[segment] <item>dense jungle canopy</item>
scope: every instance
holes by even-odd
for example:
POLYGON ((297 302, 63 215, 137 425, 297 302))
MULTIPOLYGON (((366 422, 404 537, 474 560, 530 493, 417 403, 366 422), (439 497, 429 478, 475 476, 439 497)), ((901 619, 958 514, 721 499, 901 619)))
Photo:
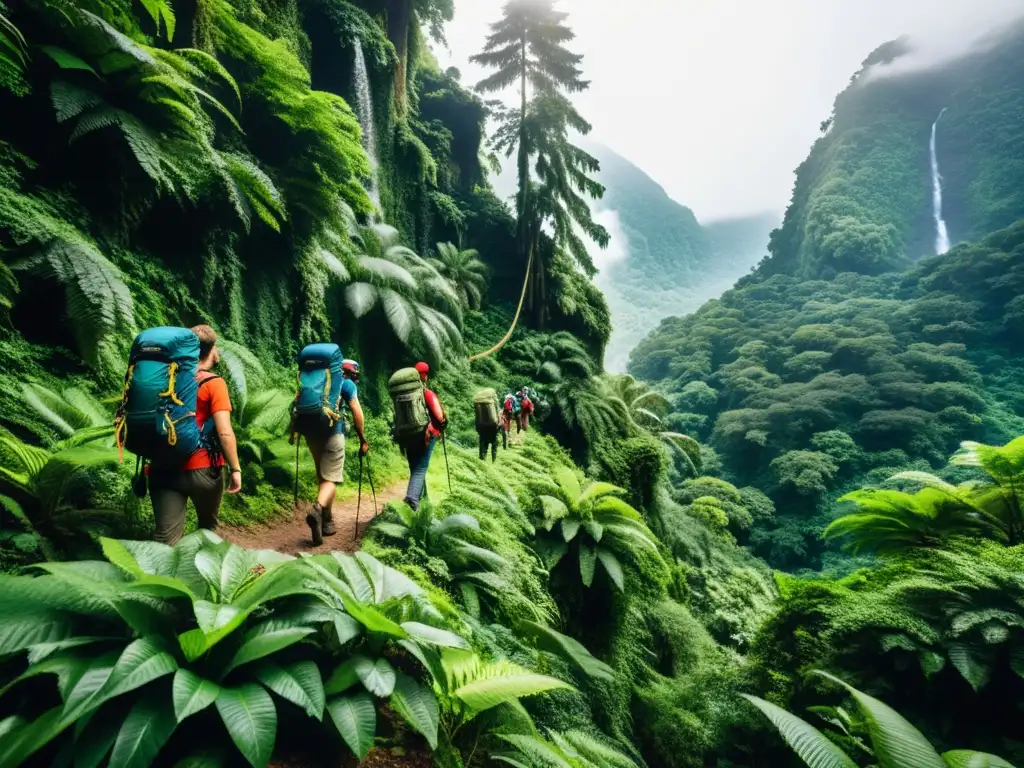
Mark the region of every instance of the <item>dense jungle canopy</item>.
POLYGON ((527 766, 531 768, 968 767, 1024 765, 1024 390, 1019 385, 1024 297, 1024 26, 1009 26, 987 46, 925 70, 880 72, 913 50, 906 39, 882 44, 854 74, 802 165, 783 221, 764 214, 704 223, 620 153, 590 141, 591 119, 572 98, 590 86, 571 18, 552 0, 508 0, 474 50, 480 83, 438 63, 434 53, 462 0, 1 0, 0 30, 0 766, 527 766), (155 542, 152 502, 133 493, 133 456, 120 456, 112 428, 133 337, 145 328, 202 324, 216 328, 242 467, 242 493, 225 496, 217 533, 195 527, 174 548, 155 542), (321 548, 278 545, 293 516, 293 493, 311 499, 318 485, 312 460, 287 442, 299 349, 332 340, 361 365, 368 458, 351 439, 338 506, 364 516, 321 548), (408 467, 391 439, 390 373, 425 360, 450 423, 429 470, 427 501, 415 511, 402 501, 408 467), (478 390, 514 391, 528 384, 538 392, 535 425, 486 463, 478 459, 473 399, 478 390))

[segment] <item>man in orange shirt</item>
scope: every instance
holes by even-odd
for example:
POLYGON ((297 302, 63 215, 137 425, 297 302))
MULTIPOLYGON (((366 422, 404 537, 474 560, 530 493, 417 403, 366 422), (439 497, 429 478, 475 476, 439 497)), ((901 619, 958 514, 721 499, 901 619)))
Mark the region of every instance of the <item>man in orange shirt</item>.
POLYGON ((149 485, 156 523, 155 541, 173 545, 181 538, 184 530, 187 502, 190 498, 196 509, 199 527, 215 530, 224 489, 223 470, 226 458, 230 472, 229 493, 237 493, 241 488, 241 473, 235 436, 230 422, 231 406, 227 384, 211 370, 220 362, 215 333, 209 325, 200 325, 191 329, 200 339, 200 360, 196 379, 199 384, 195 418, 200 429, 212 417, 215 427, 211 446, 198 449, 182 467, 150 466, 149 485))

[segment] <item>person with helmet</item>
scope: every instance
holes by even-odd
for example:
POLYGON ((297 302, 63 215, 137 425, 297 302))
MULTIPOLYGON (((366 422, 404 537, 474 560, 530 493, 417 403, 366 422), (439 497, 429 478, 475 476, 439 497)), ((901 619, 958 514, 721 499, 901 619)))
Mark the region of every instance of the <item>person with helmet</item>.
POLYGON ((351 411, 353 426, 360 442, 360 453, 365 455, 370 447, 365 438, 365 419, 357 394, 360 369, 357 361, 345 359, 342 364, 343 379, 336 411, 342 415, 331 429, 323 429, 319 423, 315 425, 296 424, 296 431, 304 437, 315 464, 319 486, 317 497, 306 517, 306 521, 310 528, 313 546, 322 545, 324 536, 332 536, 337 532, 331 515, 337 484, 344 482, 345 438, 345 420, 342 413, 345 406, 351 411))

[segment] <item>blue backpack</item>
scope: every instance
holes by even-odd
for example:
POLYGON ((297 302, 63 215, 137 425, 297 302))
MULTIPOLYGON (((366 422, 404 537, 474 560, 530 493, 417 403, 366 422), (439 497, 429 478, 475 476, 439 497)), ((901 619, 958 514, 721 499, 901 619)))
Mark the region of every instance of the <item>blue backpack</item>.
POLYGON ((292 410, 298 432, 304 432, 317 427, 327 430, 333 429, 341 417, 340 399, 343 380, 343 354, 338 344, 309 344, 298 354, 298 388, 292 410))
POLYGON ((126 448, 141 460, 148 460, 162 466, 183 466, 199 448, 215 449, 212 441, 213 419, 207 420, 201 430, 195 419, 198 389, 201 384, 218 377, 208 372, 201 382, 197 381, 200 344, 199 338, 189 329, 170 327, 146 329, 135 338, 130 351, 129 366, 125 375, 122 401, 114 418, 118 448, 126 448))

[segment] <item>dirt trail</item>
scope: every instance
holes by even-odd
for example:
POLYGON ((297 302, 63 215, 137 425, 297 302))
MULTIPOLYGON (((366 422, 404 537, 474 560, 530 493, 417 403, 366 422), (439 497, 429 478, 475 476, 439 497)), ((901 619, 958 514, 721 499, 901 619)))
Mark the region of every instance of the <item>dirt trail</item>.
MULTIPOLYGON (((246 548, 269 549, 296 556, 301 552, 317 554, 338 550, 352 552, 358 549, 361 538, 374 516, 373 500, 368 487, 364 486, 362 502, 359 511, 359 531, 356 531, 357 498, 334 503, 333 517, 337 533, 333 536, 324 538, 324 544, 318 547, 312 546, 310 529, 305 520, 310 505, 309 501, 300 500, 290 519, 281 520, 271 525, 262 525, 240 528, 225 526, 219 527, 217 533, 227 540, 246 548)), ((386 502, 400 500, 404 497, 408 482, 402 480, 389 488, 379 490, 377 494, 378 513, 386 502)))

